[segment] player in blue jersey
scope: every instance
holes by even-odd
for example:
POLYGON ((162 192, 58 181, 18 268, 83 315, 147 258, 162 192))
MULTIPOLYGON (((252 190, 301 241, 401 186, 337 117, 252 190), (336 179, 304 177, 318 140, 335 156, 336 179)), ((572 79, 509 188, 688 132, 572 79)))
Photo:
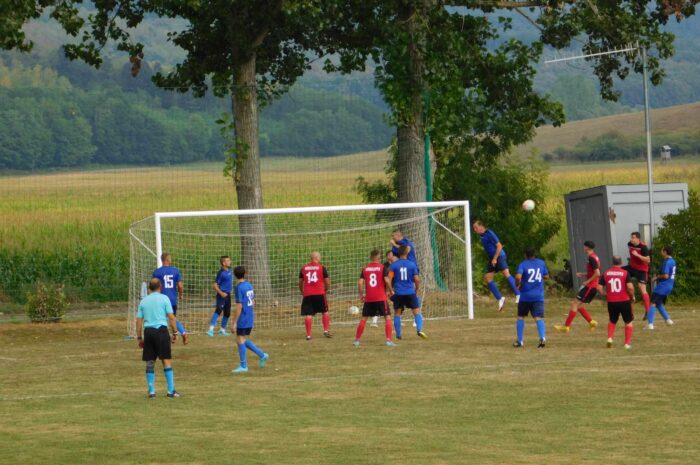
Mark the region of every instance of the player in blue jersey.
POLYGON ((252 285, 245 279, 246 269, 242 266, 236 266, 233 271, 234 275, 237 280, 234 293, 236 306, 234 318, 235 322, 236 339, 240 360, 240 366, 232 370, 233 373, 244 373, 248 371, 247 356, 247 350, 251 350, 260 358, 258 367, 263 368, 269 358, 269 354, 265 353, 245 337, 250 335, 254 325, 254 313, 255 295, 252 285))
POLYGON ((526 248, 525 253, 526 259, 518 265, 515 278, 520 290, 520 299, 518 306, 516 327, 517 339, 512 345, 517 348, 523 347, 524 339, 525 318, 530 313, 535 320, 539 337, 538 348, 544 348, 546 341, 544 314, 544 280, 549 279, 549 272, 544 261, 536 257, 534 248, 526 248))
POLYGON ((160 359, 163 365, 164 373, 167 383, 167 397, 173 398, 180 397, 174 386, 174 375, 172 366, 171 343, 175 343, 177 336, 176 322, 169 298, 160 293, 161 285, 158 278, 152 278, 148 285, 148 295, 141 300, 138 307, 136 322, 136 332, 139 346, 142 350, 142 359, 146 364, 146 377, 148 388, 148 398, 156 398, 155 383, 155 360, 160 359), (172 340, 168 331, 169 324, 173 332, 172 340))
MULTIPOLYGON (((161 286, 161 293, 169 298, 170 300, 174 315, 177 315, 178 303, 178 299, 182 299, 184 287, 179 268, 172 266, 172 257, 170 253, 162 253, 161 258, 162 266, 156 269, 151 277, 159 279, 161 286)), ((184 345, 188 345, 188 335, 184 326, 178 319, 176 319, 177 329, 182 336, 184 345)))
POLYGON ((207 335, 213 337, 218 318, 223 313, 219 334, 223 336, 228 336, 229 334, 226 329, 231 313, 231 293, 233 290, 233 274, 230 269, 231 264, 231 260, 229 256, 222 256, 220 259, 221 270, 217 273, 213 287, 216 292, 216 308, 211 318, 210 325, 207 335))
POLYGON ((405 245, 399 246, 399 259, 392 264, 389 269, 390 284, 389 289, 389 294, 394 305, 394 327, 397 339, 401 339, 401 317, 402 313, 405 308, 410 308, 413 312, 416 325, 417 335, 423 339, 427 339, 427 335, 423 332, 423 318, 421 312, 421 305, 419 297, 417 295, 420 284, 420 279, 417 265, 412 261, 407 258, 411 247, 405 245))
POLYGON ((392 238, 390 242, 392 246, 391 252, 395 257, 399 257, 399 248, 404 245, 408 246, 409 248, 407 259, 415 263, 419 273, 420 273, 420 269, 418 264, 414 245, 411 240, 404 236, 400 230, 397 230, 392 233, 392 238))
POLYGON ((652 280, 656 282, 656 286, 653 290, 651 298, 651 306, 648 315, 648 329, 654 329, 654 321, 657 307, 667 325, 673 325, 674 323, 670 318, 665 308, 665 304, 669 295, 672 291, 675 283, 676 267, 676 263, 673 257, 673 246, 667 245, 662 248, 661 255, 663 261, 661 265, 659 273, 652 280))
POLYGON ((520 298, 520 293, 517 288, 515 280, 511 275, 508 268, 506 253, 500 240, 494 232, 486 227, 479 219, 473 222, 473 231, 479 235, 485 252, 489 260, 484 275, 484 281, 495 298, 498 303, 498 311, 502 311, 505 303, 505 298, 501 294, 496 283, 494 281, 495 272, 501 272, 508 282, 516 297, 514 302, 518 303, 520 298))

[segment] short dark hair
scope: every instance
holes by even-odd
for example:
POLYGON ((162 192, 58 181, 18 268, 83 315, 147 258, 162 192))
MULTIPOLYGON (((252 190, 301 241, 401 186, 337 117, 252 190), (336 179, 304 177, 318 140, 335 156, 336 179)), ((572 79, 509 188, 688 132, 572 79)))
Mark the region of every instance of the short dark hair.
POLYGON ((636 231, 631 233, 631 236, 634 237, 641 239, 641 237, 640 232, 636 231))
POLYGON ((394 234, 401 234, 399 235, 403 236, 403 234, 401 230, 397 229, 396 229, 391 233, 394 234))
POLYGON ((478 219, 472 222, 473 225, 478 225, 486 227, 485 226, 485 224, 480 220, 478 219))
POLYGON ((388 250, 385 255, 385 257, 388 257, 390 254, 393 255, 393 251, 392 250, 388 250))
POLYGON ((620 265, 622 264, 622 260, 621 256, 617 255, 614 255, 612 258, 612 264, 615 265, 620 265))
POLYGON ((219 260, 221 265, 223 265, 223 261, 228 258, 231 258, 227 255, 222 255, 224 256, 221 256, 219 260))
POLYGON ((586 247, 590 249, 595 249, 595 244, 593 241, 589 240, 588 240, 583 243, 583 245, 586 247))
POLYGON ((149 283, 148 289, 153 292, 160 290, 161 286, 160 280, 157 278, 152 278, 149 283))
POLYGON ((241 265, 235 267, 233 271, 234 275, 237 279, 241 279, 245 277, 246 271, 245 267, 241 265))
POLYGON ((399 255, 400 257, 408 254, 410 249, 411 248, 407 245, 403 245, 399 247, 399 255))
POLYGON ((667 254, 671 256, 673 255, 674 249, 672 245, 664 245, 662 249, 667 254))
POLYGON ((528 258, 534 258, 536 254, 536 251, 534 247, 527 247, 524 252, 527 259, 528 258))
POLYGON ((165 252, 161 254, 161 262, 163 262, 167 259, 171 257, 171 254, 167 252, 165 252))
POLYGON ((370 259, 375 259, 381 256, 381 252, 379 250, 375 249, 373 249, 370 253, 370 259))

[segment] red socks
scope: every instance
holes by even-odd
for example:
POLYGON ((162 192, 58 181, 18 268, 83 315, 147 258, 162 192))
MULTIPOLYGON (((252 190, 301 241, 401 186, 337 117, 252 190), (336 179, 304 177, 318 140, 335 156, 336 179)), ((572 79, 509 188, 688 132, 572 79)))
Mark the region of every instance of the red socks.
POLYGON ((326 312, 322 314, 322 321, 324 332, 328 332, 329 331, 330 321, 330 316, 329 312, 326 312))
POLYGON ((305 324, 306 331, 306 335, 307 337, 311 337, 312 333, 312 328, 313 322, 312 318, 305 318, 304 322, 305 324))
POLYGON ((644 293, 643 292, 642 297, 644 304, 645 309, 645 313, 648 313, 650 308, 650 296, 646 293, 644 293))
POLYGON ((585 308, 586 307, 580 306, 578 310, 587 322, 591 323, 592 318, 585 308))
POLYGON ((365 319, 361 319, 357 327, 356 332, 355 338, 356 340, 360 340, 366 325, 366 321, 365 319))
POLYGON ((392 324, 390 319, 386 317, 385 322, 385 332, 387 342, 392 340, 392 324))
POLYGON ((576 316, 576 311, 570 311, 568 316, 565 322, 565 326, 570 327, 573 321, 576 316))
POLYGON ((625 345, 630 345, 633 332, 633 327, 629 325, 626 325, 625 328, 625 345))
POLYGON ((614 337, 615 330, 616 328, 616 324, 611 322, 609 322, 608 325, 608 338, 611 339, 614 337))

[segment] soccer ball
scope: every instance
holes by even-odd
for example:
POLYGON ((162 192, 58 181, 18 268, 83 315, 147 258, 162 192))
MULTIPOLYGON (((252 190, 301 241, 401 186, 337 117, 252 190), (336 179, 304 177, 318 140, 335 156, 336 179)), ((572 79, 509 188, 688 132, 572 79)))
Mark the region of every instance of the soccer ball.
POLYGON ((529 198, 522 203, 522 209, 525 211, 529 212, 535 209, 535 202, 529 198))
POLYGON ((353 305, 348 309, 348 313, 351 315, 358 315, 360 311, 358 307, 353 305))

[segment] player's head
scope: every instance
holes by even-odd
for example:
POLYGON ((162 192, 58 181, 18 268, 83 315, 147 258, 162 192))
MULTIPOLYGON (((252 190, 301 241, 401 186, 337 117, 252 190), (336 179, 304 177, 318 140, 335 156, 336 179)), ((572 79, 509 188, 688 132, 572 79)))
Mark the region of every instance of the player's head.
POLYGON ((231 264, 231 260, 229 256, 225 255, 220 257, 220 262, 221 266, 225 268, 229 268, 231 264))
POLYGON ((662 257, 665 258, 672 256, 674 251, 672 245, 664 245, 662 249, 662 257))
POLYGON ((614 255, 612 258, 612 263, 614 266, 618 266, 622 265, 623 261, 622 262, 622 257, 618 255, 614 255))
POLYGON ((486 227, 482 221, 480 220, 475 220, 473 223, 473 228, 474 232, 478 234, 482 234, 486 231, 486 227))
POLYGON ((233 273, 236 278, 240 280, 244 278, 246 273, 246 270, 244 266, 240 265, 234 268, 233 273))
POLYGON ((160 291, 161 287, 160 279, 156 278, 152 278, 149 282, 148 289, 149 287, 149 292, 156 292, 160 291))
POLYGON ((378 250, 375 249, 370 252, 370 261, 373 262, 379 262, 381 259, 381 252, 378 250))
POLYGON ((389 250, 386 254, 386 260, 390 263, 391 263, 395 262, 398 258, 394 255, 392 250, 389 250))
POLYGON ((527 259, 532 259, 536 257, 536 251, 534 247, 527 247, 524 252, 527 259))
POLYGON ((396 230, 392 232, 392 239, 395 241, 399 241, 403 239, 403 234, 400 230, 396 230))
POLYGON ((316 263, 320 263, 321 259, 321 255, 320 252, 316 251, 313 251, 310 256, 311 262, 316 263))
POLYGON ((410 246, 406 245, 403 245, 399 247, 399 254, 400 258, 404 259, 407 258, 408 255, 410 250, 410 246))
POLYGON ((589 240, 588 240, 583 243, 584 249, 584 251, 588 254, 593 253, 595 248, 595 244, 593 241, 589 240))
POLYGON ((634 246, 639 245, 641 241, 641 237, 640 233, 635 231, 636 232, 632 232, 630 236, 630 241, 634 246))
POLYGON ((166 252, 161 255, 161 261, 163 266, 167 266, 171 265, 172 261, 172 259, 171 254, 166 252))

